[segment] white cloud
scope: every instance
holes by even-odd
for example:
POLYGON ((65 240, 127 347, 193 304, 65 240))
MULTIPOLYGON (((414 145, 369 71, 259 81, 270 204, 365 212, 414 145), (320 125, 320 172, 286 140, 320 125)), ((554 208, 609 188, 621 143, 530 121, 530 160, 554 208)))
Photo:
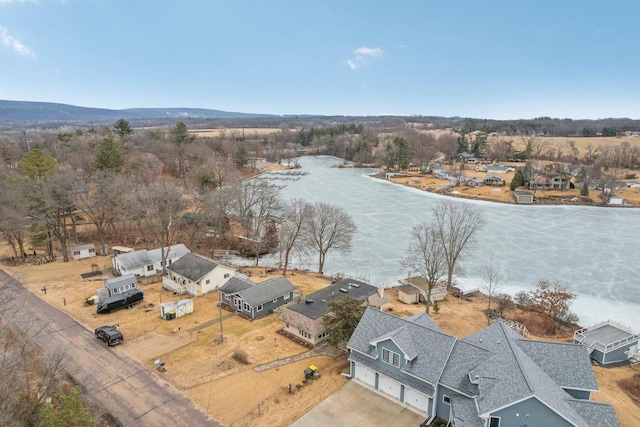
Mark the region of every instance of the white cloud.
POLYGON ((354 53, 359 56, 363 56, 380 57, 383 55, 383 50, 377 47, 375 48, 362 47, 355 50, 354 53))
POLYGON ((370 59, 383 57, 383 50, 379 48, 360 47, 354 50, 355 57, 346 61, 350 69, 356 69, 368 63, 370 59))
MULTIPOLYGON (((12 49, 21 55, 31 57, 36 58, 34 51, 14 37, 9 34, 8 30, 4 27, 0 26, 0 38, 5 46, 12 49)), ((5 0, 0 0, 1 1, 5 0)))

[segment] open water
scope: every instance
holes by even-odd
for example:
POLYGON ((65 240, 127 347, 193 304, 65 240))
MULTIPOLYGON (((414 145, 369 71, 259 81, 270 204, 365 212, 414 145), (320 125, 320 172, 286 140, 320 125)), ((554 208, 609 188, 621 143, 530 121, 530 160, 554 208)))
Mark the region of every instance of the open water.
MULTIPOLYGON (((431 208, 444 198, 460 203, 472 203, 482 211, 486 224, 476 235, 476 244, 461 261, 455 281, 482 284, 481 271, 491 254, 508 279, 498 292, 513 294, 522 290, 532 290, 540 279, 556 279, 579 296, 571 306, 584 326, 611 319, 640 331, 640 281, 639 277, 640 209, 575 206, 524 206, 451 198, 402 186, 371 177, 376 169, 331 168, 343 160, 328 156, 300 157, 301 171, 309 173, 296 179, 274 180, 276 185, 286 185, 281 192, 286 199, 300 197, 312 202, 321 201, 342 207, 351 215, 358 228, 351 253, 343 254, 329 251, 324 270, 325 274, 342 273, 360 277, 374 285, 388 287, 395 286, 399 277, 406 276, 399 261, 405 257, 410 232, 413 226, 431 219, 431 208)), ((292 267, 317 269, 317 259, 295 259, 292 267)), ((261 260, 261 264, 275 264, 277 257, 273 256, 261 260)))

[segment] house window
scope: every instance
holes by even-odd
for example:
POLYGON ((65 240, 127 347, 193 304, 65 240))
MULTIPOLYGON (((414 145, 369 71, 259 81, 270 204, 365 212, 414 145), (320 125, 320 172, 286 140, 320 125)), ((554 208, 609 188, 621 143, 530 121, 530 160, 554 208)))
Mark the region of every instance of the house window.
POLYGON ((490 417, 490 420, 489 427, 499 427, 500 425, 500 417, 490 417))
POLYGON ((225 275, 224 273, 224 278, 229 278, 230 277, 230 273, 226 273, 225 275))
POLYGON ((226 295, 226 293, 224 296, 225 300, 230 300, 230 295, 226 295))
POLYGON ((250 311, 250 306, 246 303, 244 303, 242 304, 243 310, 248 311, 250 311))
POLYGON ((447 395, 443 395, 442 399, 445 404, 450 404, 451 402, 451 400, 449 396, 447 395))
POLYGON ((207 279, 205 283, 208 285, 209 283, 210 285, 210 279, 207 279))
POLYGON ((272 300, 273 303, 277 303, 278 299, 276 298, 272 300))
POLYGON ((263 310, 263 306, 262 304, 257 306, 257 311, 261 311, 263 310))
POLYGON ((80 255, 80 251, 75 251, 74 250, 73 255, 76 256, 80 255))
POLYGON ((291 294, 292 293, 288 293, 284 295, 284 299, 286 300, 290 298, 291 294))
POLYGON ((148 265, 147 267, 147 271, 152 271, 154 269, 153 265, 148 265))
POLYGON ((307 338, 311 338, 311 335, 305 331, 301 329, 299 329, 299 333, 302 337, 307 338))
POLYGON ((321 339, 327 336, 327 332, 324 332, 318 335, 318 339, 321 339))
POLYGON ((95 249, 91 248, 89 249, 89 253, 95 253, 95 249))
POLYGON ((386 363, 390 364, 396 367, 400 367, 400 355, 385 348, 383 348, 382 353, 382 361, 386 363))

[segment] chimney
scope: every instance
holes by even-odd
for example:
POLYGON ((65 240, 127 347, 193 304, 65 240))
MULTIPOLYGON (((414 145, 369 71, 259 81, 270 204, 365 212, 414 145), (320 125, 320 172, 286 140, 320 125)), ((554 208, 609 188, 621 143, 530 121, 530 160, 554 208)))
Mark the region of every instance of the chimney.
POLYGON ((378 294, 380 297, 380 298, 384 299, 384 288, 380 287, 378 287, 377 290, 378 290, 378 294))

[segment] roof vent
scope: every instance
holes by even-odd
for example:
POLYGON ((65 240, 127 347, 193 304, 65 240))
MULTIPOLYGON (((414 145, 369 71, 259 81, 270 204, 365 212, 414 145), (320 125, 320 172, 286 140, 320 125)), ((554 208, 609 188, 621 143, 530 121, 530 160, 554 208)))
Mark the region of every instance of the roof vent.
POLYGON ((348 293, 348 289, 344 288, 340 288, 339 291, 344 293, 348 293))
POLYGON ((306 299, 305 302, 307 304, 312 304, 314 301, 311 299, 306 299))
POLYGON ((359 284, 355 283, 350 283, 350 286, 357 288, 361 287, 360 286, 359 284))

